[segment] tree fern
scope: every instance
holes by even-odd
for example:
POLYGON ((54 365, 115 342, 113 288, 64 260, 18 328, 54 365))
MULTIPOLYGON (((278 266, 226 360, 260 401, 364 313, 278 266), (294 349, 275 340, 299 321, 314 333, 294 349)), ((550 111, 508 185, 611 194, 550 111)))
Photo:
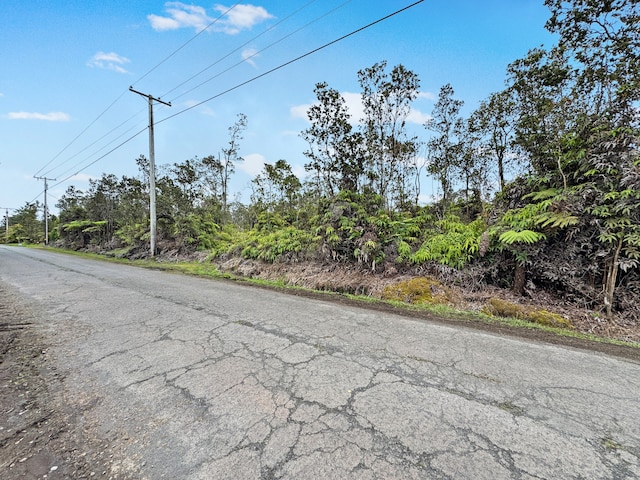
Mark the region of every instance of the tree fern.
POLYGON ((547 237, 542 233, 530 230, 514 231, 516 230, 509 230, 502 233, 499 237, 499 241, 504 244, 509 245, 516 243, 520 243, 533 244, 547 237))

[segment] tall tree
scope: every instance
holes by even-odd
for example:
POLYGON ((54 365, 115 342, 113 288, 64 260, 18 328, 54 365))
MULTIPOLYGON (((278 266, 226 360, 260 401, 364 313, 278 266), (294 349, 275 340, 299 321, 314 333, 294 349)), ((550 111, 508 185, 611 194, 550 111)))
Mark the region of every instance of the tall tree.
POLYGON ((468 121, 468 131, 473 135, 477 135, 480 149, 495 163, 500 190, 504 189, 506 181, 506 173, 510 164, 513 164, 516 158, 515 136, 516 116, 516 105, 510 90, 506 90, 489 95, 488 99, 481 102, 480 106, 473 112, 468 121))
POLYGON ((598 113, 607 105, 618 103, 616 110, 620 120, 634 122, 634 102, 640 101, 640 90, 638 83, 640 72, 640 2, 636 0, 573 0, 569 2, 561 0, 544 0, 552 14, 546 26, 552 32, 560 35, 559 46, 573 54, 574 58, 582 66, 577 86, 581 95, 591 97, 598 113))
POLYGON ((15 211, 14 215, 11 216, 9 220, 10 225, 9 230, 9 235, 7 239, 7 243, 38 243, 43 241, 44 237, 44 226, 42 221, 38 220, 37 215, 38 211, 41 207, 40 203, 37 201, 33 203, 27 203, 21 208, 15 211))
POLYGON ((291 166, 285 159, 280 159, 274 164, 265 163, 262 171, 252 182, 254 186, 254 190, 251 201, 262 209, 276 213, 283 214, 294 209, 301 192, 301 182, 295 175, 292 170, 291 166))
POLYGON ((440 90, 437 102, 432 112, 431 117, 425 124, 425 128, 436 134, 427 143, 429 162, 427 170, 439 180, 442 190, 444 205, 448 201, 453 191, 453 172, 459 164, 462 154, 463 117, 459 114, 464 102, 454 98, 454 88, 449 84, 445 84, 440 90))
POLYGON ((588 135, 588 129, 585 124, 586 99, 572 95, 572 90, 575 84, 576 72, 571 66, 565 50, 556 47, 548 51, 540 48, 531 50, 525 58, 515 61, 508 67, 510 84, 516 101, 517 114, 516 131, 516 142, 528 153, 528 158, 535 173, 539 175, 557 175, 566 185, 567 175, 567 167, 564 146, 561 140, 568 135, 578 135, 581 139, 588 135))
POLYGON ((309 149, 303 154, 311 160, 305 165, 305 169, 313 173, 313 181, 319 193, 331 197, 343 190, 357 191, 360 178, 363 173, 363 157, 361 148, 362 144, 360 134, 355 132, 350 122, 350 116, 345 100, 338 91, 328 86, 325 82, 317 83, 314 90, 318 101, 311 106, 306 114, 312 125, 301 133, 302 138, 309 144, 309 149))
MULTIPOLYGON (((407 171, 407 161, 414 158, 417 151, 417 139, 407 137, 406 122, 411 109, 411 104, 418 96, 420 85, 418 75, 401 65, 395 66, 390 72, 386 72, 387 62, 383 61, 357 72, 362 92, 362 101, 364 109, 364 121, 363 130, 367 153, 367 171, 373 191, 381 196, 388 209, 391 207, 394 191, 397 198, 403 198, 406 184, 404 175, 407 171)), ((417 168, 411 171, 417 176, 417 168)))
POLYGON ((247 117, 242 113, 238 113, 236 122, 228 128, 229 134, 229 142, 227 147, 222 149, 222 158, 220 162, 222 168, 221 177, 221 197, 222 209, 225 215, 228 213, 227 205, 228 203, 228 189, 231 176, 235 171, 235 164, 244 160, 239 154, 240 146, 240 142, 244 131, 247 127, 247 117))

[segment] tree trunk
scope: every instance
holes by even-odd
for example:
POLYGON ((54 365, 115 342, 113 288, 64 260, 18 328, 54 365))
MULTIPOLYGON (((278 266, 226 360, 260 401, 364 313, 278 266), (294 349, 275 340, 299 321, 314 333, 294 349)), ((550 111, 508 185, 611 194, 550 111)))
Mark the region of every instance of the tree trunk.
POLYGON ((604 294, 604 303, 606 310, 606 314, 608 318, 611 318, 618 270, 619 266, 618 261, 623 242, 622 236, 620 236, 615 252, 608 270, 605 275, 604 294))
POLYGON ((517 262, 516 265, 514 275, 513 289, 514 293, 519 295, 523 295, 526 281, 526 269, 524 264, 517 262))

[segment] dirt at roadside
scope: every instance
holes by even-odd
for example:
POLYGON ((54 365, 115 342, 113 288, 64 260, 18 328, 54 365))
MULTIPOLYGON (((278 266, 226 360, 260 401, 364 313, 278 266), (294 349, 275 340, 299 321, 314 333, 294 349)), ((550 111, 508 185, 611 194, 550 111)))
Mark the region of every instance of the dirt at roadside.
POLYGON ((29 307, 20 302, 17 296, 0 284, 0 470, 2 479, 69 479, 116 478, 109 473, 110 454, 108 446, 85 434, 77 417, 83 413, 64 405, 62 398, 63 379, 48 360, 47 339, 39 333, 38 326, 32 323, 33 317, 29 307))
MULTIPOLYGON (((373 298, 381 298, 382 291, 388 286, 420 276, 416 273, 401 273, 392 268, 381 273, 374 273, 353 265, 325 264, 315 262, 267 263, 233 257, 216 263, 218 270, 242 277, 263 279, 314 290, 367 295, 373 298)), ((452 307, 462 311, 480 311, 489 299, 496 298, 514 304, 551 311, 571 321, 575 331, 607 338, 640 344, 640 323, 620 316, 608 319, 586 308, 581 308, 540 290, 533 292, 526 297, 515 296, 511 291, 486 285, 473 291, 450 284, 446 286, 452 291, 452 307)), ((596 351, 636 361, 640 361, 640 348, 591 341, 558 335, 540 330, 512 327, 478 320, 466 319, 462 324, 469 327, 491 332, 550 343, 575 347, 591 351, 596 351)), ((437 318, 431 313, 402 310, 381 303, 366 305, 370 308, 459 325, 462 321, 451 318, 437 318)), ((322 300, 344 302, 346 297, 336 296, 321 296, 322 300)), ((300 295, 314 295, 293 290, 288 292, 300 295)), ((188 261, 204 261, 197 258, 189 258, 188 261)))

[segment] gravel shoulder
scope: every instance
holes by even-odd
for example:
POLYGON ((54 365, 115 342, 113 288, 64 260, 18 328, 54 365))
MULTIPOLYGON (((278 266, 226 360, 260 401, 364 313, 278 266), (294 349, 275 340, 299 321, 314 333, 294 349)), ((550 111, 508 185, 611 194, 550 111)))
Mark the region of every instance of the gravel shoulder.
POLYGON ((95 437, 83 429, 82 409, 77 409, 66 403, 64 393, 64 379, 48 359, 48 340, 33 320, 37 313, 31 306, 26 304, 6 284, 0 284, 0 470, 5 479, 88 479, 106 471, 113 458, 107 443, 97 441, 95 437))

